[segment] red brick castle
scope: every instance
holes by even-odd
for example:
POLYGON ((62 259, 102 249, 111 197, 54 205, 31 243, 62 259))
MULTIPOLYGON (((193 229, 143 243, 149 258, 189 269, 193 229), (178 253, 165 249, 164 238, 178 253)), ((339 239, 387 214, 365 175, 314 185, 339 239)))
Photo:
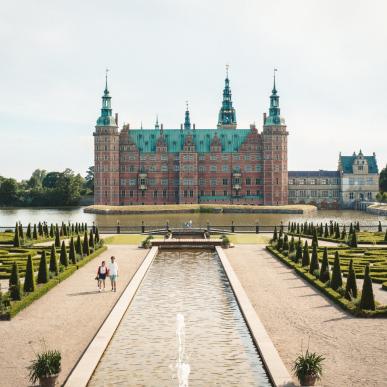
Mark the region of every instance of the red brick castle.
POLYGON ((127 123, 119 131, 117 114, 113 117, 107 81, 102 99, 101 115, 97 121, 94 134, 95 143, 95 204, 112 205, 197 203, 222 203, 268 205, 279 205, 288 204, 287 132, 284 119, 280 116, 279 99, 276 88, 275 79, 270 101, 269 115, 264 114, 263 129, 260 133, 254 124, 248 129, 237 129, 236 113, 232 103, 229 77, 227 72, 223 94, 223 99, 216 129, 196 129, 195 124, 191 125, 189 109, 187 104, 184 123, 179 129, 166 129, 156 121, 154 129, 131 129, 127 123))

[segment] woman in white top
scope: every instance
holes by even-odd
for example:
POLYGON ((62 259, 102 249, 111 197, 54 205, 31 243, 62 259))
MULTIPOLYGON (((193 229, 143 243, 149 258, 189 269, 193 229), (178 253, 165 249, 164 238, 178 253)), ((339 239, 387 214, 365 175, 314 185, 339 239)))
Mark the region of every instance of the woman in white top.
POLYGON ((105 261, 102 261, 101 266, 98 267, 97 276, 99 292, 101 292, 101 286, 103 283, 103 290, 105 290, 105 280, 108 273, 108 269, 105 263, 105 261))

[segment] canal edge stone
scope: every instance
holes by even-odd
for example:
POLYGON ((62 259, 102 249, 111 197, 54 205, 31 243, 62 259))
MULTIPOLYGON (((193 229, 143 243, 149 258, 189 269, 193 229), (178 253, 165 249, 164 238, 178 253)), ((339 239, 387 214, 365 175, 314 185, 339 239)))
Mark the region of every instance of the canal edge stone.
POLYGON ((251 303, 231 265, 226 255, 221 247, 215 246, 216 250, 229 281, 254 342, 265 366, 265 368, 274 386, 279 387, 291 387, 295 386, 289 373, 273 343, 251 303))
POLYGON ((71 372, 64 385, 66 387, 86 387, 96 368, 101 358, 112 338, 125 313, 132 301, 142 281, 158 252, 158 247, 152 247, 119 299, 96 334, 71 372))

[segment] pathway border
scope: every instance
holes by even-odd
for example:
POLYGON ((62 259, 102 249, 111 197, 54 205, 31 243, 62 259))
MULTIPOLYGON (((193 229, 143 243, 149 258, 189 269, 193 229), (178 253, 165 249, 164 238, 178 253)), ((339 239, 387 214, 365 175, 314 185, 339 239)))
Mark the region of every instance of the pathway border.
POLYGON ((109 343, 121 320, 134 297, 142 281, 158 252, 158 247, 152 247, 146 256, 130 282, 95 336, 70 374, 64 385, 66 387, 86 387, 105 350, 109 343))
POLYGON ((268 374, 274 386, 279 387, 288 387, 295 386, 289 373, 280 356, 262 323, 254 309, 248 297, 234 271, 223 249, 217 246, 216 250, 223 266, 232 288, 240 308, 255 344, 259 352, 268 374))

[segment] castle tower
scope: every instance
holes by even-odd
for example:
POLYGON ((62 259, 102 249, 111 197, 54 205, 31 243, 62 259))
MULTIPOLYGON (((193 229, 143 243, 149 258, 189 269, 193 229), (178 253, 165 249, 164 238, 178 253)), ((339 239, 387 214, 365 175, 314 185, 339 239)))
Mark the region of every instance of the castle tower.
POLYGON ((188 101, 187 100, 186 105, 185 117, 184 124, 184 129, 187 130, 191 129, 190 114, 188 105, 188 101))
POLYGON ((228 64, 226 67, 226 73, 225 86, 223 92, 223 97, 222 106, 219 113, 218 120, 217 129, 236 129, 237 126, 235 109, 233 108, 231 91, 229 83, 228 70, 228 64))
POLYGON ((262 135, 263 139, 264 197, 264 205, 283 205, 288 204, 288 178, 287 155, 287 138, 288 134, 284 119, 280 116, 279 99, 276 88, 275 69, 274 72, 274 81, 272 93, 270 97, 269 116, 264 115, 264 122, 262 135))
POLYGON ((119 148, 118 115, 114 118, 112 114, 111 101, 111 97, 109 93, 107 81, 107 70, 106 70, 104 95, 102 97, 102 103, 101 114, 97 121, 93 135, 94 139, 95 190, 94 197, 95 204, 115 205, 119 205, 119 148))

